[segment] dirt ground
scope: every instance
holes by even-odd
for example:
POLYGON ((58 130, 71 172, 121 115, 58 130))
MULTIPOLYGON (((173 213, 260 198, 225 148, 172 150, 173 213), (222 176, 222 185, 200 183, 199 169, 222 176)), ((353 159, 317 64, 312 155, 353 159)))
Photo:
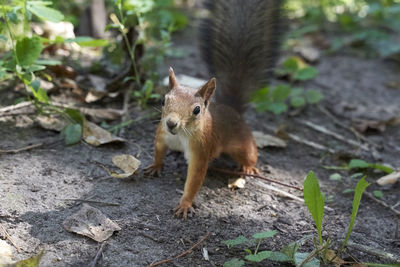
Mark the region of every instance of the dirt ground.
MULTIPOLYGON (((141 170, 134 179, 124 180, 112 178, 95 162, 110 166, 112 156, 123 153, 135 154, 139 151, 134 144, 110 145, 95 148, 83 143, 67 147, 58 138, 58 133, 44 130, 38 126, 17 127, 15 119, 22 126, 21 119, 0 118, 0 149, 18 148, 31 144, 44 143, 43 147, 15 154, 0 154, 0 221, 23 252, 14 251, 15 260, 23 259, 45 250, 40 266, 87 266, 96 255, 99 244, 88 238, 67 232, 62 226, 63 221, 82 207, 79 201, 70 202, 64 199, 88 199, 116 203, 120 206, 92 204, 122 228, 108 240, 97 266, 144 266, 176 255, 189 248, 210 231, 210 237, 191 253, 168 264, 168 266, 219 266, 233 257, 245 257, 245 252, 240 248, 227 249, 221 242, 242 235, 249 237, 256 232, 277 229, 277 235, 261 244, 260 250, 279 250, 285 245, 315 231, 311 217, 304 204, 288 199, 262 187, 254 179, 248 179, 245 189, 232 191, 226 187, 229 176, 210 171, 196 199, 196 215, 187 221, 173 217, 171 210, 177 205, 183 189, 186 172, 186 164, 182 154, 168 153, 162 177, 153 179, 144 177, 141 170), (209 254, 209 261, 204 260, 201 248, 206 248, 209 254)), ((332 112, 343 124, 349 124, 353 118, 386 119, 400 115, 400 88, 387 87, 388 82, 400 82, 400 65, 387 60, 359 58, 342 52, 334 55, 324 55, 316 66, 319 71, 318 77, 304 87, 322 90, 325 97, 321 105, 332 112)), ((357 181, 346 171, 339 171, 343 176, 342 181, 331 181, 328 176, 337 171, 324 169, 322 165, 341 165, 338 157, 289 140, 288 147, 283 149, 272 148, 260 149, 258 167, 267 176, 295 185, 302 185, 305 175, 311 170, 315 171, 325 195, 333 197, 333 201, 326 204, 333 210, 326 211, 323 223, 323 236, 338 240, 345 237, 352 207, 352 194, 342 194, 343 189, 354 188, 357 181)), ((400 125, 387 127, 383 133, 373 132, 366 137, 379 146, 377 153, 361 151, 329 136, 317 132, 299 123, 299 119, 313 122, 330 129, 350 139, 356 139, 352 133, 336 125, 315 106, 309 106, 298 114, 277 116, 256 113, 251 107, 245 116, 253 130, 272 133, 268 128, 286 125, 286 131, 350 154, 349 158, 361 158, 370 162, 382 162, 400 168, 400 125)), ((400 255, 399 227, 400 220, 393 212, 364 196, 351 239, 355 243, 400 255)), ((187 51, 188 57, 166 61, 164 72, 170 64, 177 74, 186 74, 204 79, 208 76, 193 44, 194 32, 176 35, 175 47, 187 51)), ((142 120, 126 128, 124 137, 143 148, 140 157, 143 166, 151 164, 156 123, 151 120, 142 120)), ((400 201, 398 184, 381 188, 373 183, 366 191, 383 190, 383 200, 391 206, 400 201)), ((388 262, 369 254, 349 247, 349 257, 364 262, 388 262)), ((133 119, 153 111, 153 107, 142 111, 132 104, 130 114, 133 119)), ((211 165, 228 168, 234 166, 230 160, 220 159, 211 165)), ((372 183, 382 174, 370 172, 366 179, 372 183)), ((5 90, 1 90, 1 105, 8 103, 5 90)), ((309 241, 300 250, 309 252, 314 248, 309 241)), ((281 187, 300 197, 301 192, 281 187)), ((259 266, 274 266, 279 264, 268 262, 259 266)))

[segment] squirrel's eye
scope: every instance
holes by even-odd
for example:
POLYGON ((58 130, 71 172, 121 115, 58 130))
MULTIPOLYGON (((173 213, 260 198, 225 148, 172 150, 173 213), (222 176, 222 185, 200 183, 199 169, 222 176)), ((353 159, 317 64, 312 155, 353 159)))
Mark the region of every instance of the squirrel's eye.
POLYGON ((165 104, 165 98, 162 98, 161 103, 162 106, 166 105, 165 104))
POLYGON ((200 106, 196 106, 193 111, 193 113, 194 115, 198 115, 200 112, 200 106))

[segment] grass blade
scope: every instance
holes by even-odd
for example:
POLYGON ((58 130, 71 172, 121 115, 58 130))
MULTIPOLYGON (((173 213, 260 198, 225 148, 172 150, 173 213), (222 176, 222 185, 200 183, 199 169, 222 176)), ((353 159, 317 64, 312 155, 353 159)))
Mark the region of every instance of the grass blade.
POLYGON ((369 183, 365 181, 365 177, 363 177, 357 184, 355 190, 353 202, 353 206, 349 228, 345 239, 340 251, 345 247, 347 243, 353 228, 358 211, 362 195, 362 194, 366 188, 370 185, 369 183))
POLYGON ((304 197, 305 203, 317 227, 320 244, 322 244, 322 220, 324 213, 324 208, 325 196, 321 193, 319 184, 314 172, 310 171, 308 174, 304 183, 304 197))

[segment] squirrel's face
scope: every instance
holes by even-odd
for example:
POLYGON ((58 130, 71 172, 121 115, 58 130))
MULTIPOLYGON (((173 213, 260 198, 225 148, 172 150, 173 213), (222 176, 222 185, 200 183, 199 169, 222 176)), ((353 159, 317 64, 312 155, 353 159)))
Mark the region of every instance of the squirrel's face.
POLYGON ((215 78, 213 78, 198 90, 196 89, 180 86, 176 80, 173 70, 170 67, 169 82, 170 92, 166 94, 164 99, 162 101, 162 121, 164 128, 169 132, 174 135, 180 132, 186 135, 191 135, 201 123, 201 119, 205 114, 209 105, 210 98, 215 89, 215 78))

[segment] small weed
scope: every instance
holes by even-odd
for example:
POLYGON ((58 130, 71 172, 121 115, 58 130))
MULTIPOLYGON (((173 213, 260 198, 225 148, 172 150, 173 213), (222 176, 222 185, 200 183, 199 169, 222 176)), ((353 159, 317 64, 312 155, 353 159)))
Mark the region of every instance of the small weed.
MULTIPOLYGON (((235 246, 251 243, 257 244, 253 252, 250 248, 246 247, 243 249, 249 254, 242 259, 234 258, 224 263, 224 267, 243 266, 247 261, 252 262, 261 262, 267 259, 273 261, 290 263, 296 266, 306 266, 311 267, 320 265, 320 262, 331 263, 340 255, 347 243, 354 225, 361 199, 362 194, 369 185, 364 178, 359 180, 354 190, 353 209, 350 217, 350 221, 346 237, 340 249, 336 252, 330 249, 331 241, 329 238, 324 240, 322 234, 322 223, 324 214, 325 196, 320 189, 319 183, 314 173, 310 171, 307 176, 304 183, 304 198, 307 208, 312 216, 318 232, 318 241, 314 239, 314 244, 315 248, 311 253, 298 252, 299 248, 307 241, 314 238, 311 234, 282 248, 281 251, 268 251, 270 250, 259 251, 260 244, 267 238, 273 237, 277 231, 269 231, 253 234, 252 239, 248 239, 244 236, 240 236, 235 239, 222 241, 230 249, 235 246)), ((333 196, 328 196, 327 201, 333 201, 333 196)))
POLYGON ((281 68, 277 70, 278 75, 289 77, 290 85, 285 85, 281 84, 274 87, 267 86, 257 91, 253 96, 253 102, 258 112, 263 112, 268 111, 277 115, 287 111, 290 106, 294 108, 299 108, 303 107, 307 104, 315 104, 319 102, 324 98, 321 92, 317 90, 306 90, 300 87, 294 87, 293 83, 313 79, 319 72, 313 67, 306 64, 299 57, 291 57, 284 61, 281 68))

